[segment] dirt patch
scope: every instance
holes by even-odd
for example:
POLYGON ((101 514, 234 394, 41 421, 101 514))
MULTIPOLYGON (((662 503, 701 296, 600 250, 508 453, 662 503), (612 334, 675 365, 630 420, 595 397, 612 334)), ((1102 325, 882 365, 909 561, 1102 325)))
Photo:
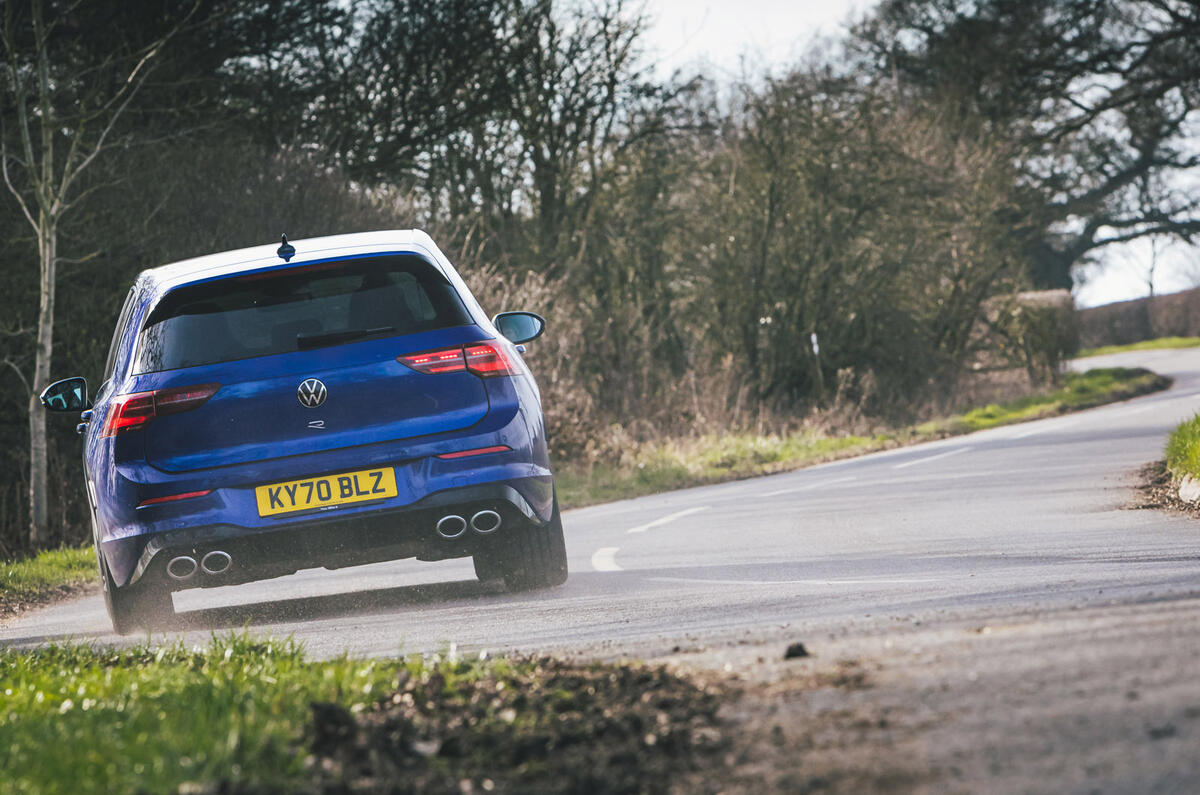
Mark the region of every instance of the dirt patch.
POLYGON ((1161 510, 1200 519, 1200 505, 1193 504, 1180 499, 1177 485, 1166 468, 1165 461, 1160 460, 1144 466, 1137 472, 1133 498, 1126 507, 1130 509, 1144 509, 1161 510))
POLYGON ((402 675, 398 687, 368 710, 354 715, 336 704, 314 704, 306 751, 313 778, 308 792, 566 792, 617 793, 718 791, 720 776, 707 776, 729 764, 730 722, 717 714, 721 703, 737 696, 733 682, 706 682, 679 676, 662 667, 570 663, 553 657, 510 661, 483 678, 449 683, 438 674, 419 680, 402 675))

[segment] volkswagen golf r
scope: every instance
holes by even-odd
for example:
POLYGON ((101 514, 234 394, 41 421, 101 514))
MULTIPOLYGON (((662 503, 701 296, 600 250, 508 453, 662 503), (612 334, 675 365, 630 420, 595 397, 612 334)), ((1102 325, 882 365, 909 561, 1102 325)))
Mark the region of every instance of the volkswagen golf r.
POLYGON ((81 412, 85 477, 99 567, 112 624, 118 633, 162 625, 173 614, 171 591, 263 580, 314 567, 334 568, 409 557, 432 560, 471 556, 480 580, 501 579, 510 590, 553 586, 567 579, 566 555, 537 386, 522 358, 523 345, 544 331, 543 318, 528 312, 504 312, 489 320, 451 264, 430 238, 420 231, 391 231, 310 239, 210 255, 144 271, 137 277, 121 312, 99 387, 91 397, 84 378, 69 378, 46 387, 41 402, 51 412, 81 412))

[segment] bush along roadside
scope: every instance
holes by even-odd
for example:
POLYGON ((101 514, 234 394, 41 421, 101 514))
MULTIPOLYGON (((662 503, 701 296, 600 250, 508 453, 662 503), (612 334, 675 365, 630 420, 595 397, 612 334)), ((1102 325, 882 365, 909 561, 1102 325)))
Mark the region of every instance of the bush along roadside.
POLYGON ((295 641, 260 640, 237 634, 214 638, 206 648, 140 646, 118 651, 79 645, 51 646, 32 651, 0 650, 0 770, 0 794, 52 792, 314 792, 663 792, 722 763, 729 733, 716 713, 723 693, 654 667, 631 664, 570 663, 551 658, 459 658, 454 654, 402 659, 309 661, 295 641))
POLYGON ((1010 424, 1049 417, 1124 400, 1168 388, 1172 380, 1141 368, 1107 368, 1065 374, 1060 387, 1008 403, 988 405, 965 413, 912 426, 899 427, 869 436, 831 435, 809 432, 787 436, 772 435, 730 434, 641 444, 617 465, 572 466, 559 463, 555 471, 559 497, 564 509, 675 489, 775 473, 882 450, 1010 424))

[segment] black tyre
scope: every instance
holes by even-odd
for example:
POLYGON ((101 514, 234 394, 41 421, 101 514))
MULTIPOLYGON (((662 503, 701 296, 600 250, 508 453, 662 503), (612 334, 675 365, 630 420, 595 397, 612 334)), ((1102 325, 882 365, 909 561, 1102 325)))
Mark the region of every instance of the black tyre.
POLYGON ((120 635, 127 635, 142 629, 147 631, 164 627, 175 615, 169 591, 165 589, 152 587, 145 583, 141 583, 118 588, 114 583, 106 562, 97 548, 97 555, 106 605, 114 631, 120 635))
POLYGON ((503 561, 498 558, 499 552, 491 546, 477 553, 472 557, 475 574, 480 582, 487 582, 502 579, 504 575, 503 561))
POLYGON ((512 591, 526 590, 560 585, 567 579, 568 573, 566 549, 558 503, 555 495, 551 520, 542 527, 531 526, 507 538, 508 546, 501 561, 505 586, 512 591))

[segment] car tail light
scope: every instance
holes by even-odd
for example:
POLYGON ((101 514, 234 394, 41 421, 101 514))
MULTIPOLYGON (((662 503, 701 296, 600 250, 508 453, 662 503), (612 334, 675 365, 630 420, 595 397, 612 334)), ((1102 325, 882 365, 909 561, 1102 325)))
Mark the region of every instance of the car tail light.
POLYGON ((489 343, 474 344, 464 347, 467 369, 481 377, 491 377, 513 375, 517 370, 508 353, 503 347, 489 343))
POLYGON ((108 437, 126 431, 144 428, 156 417, 185 412, 199 407, 219 390, 221 384, 204 384, 200 385, 134 393, 118 396, 112 402, 101 436, 108 437))
POLYGON ((419 372, 430 374, 461 372, 467 368, 463 356, 463 351, 461 347, 454 347, 410 355, 398 356, 397 361, 419 372))
POLYGON ((397 357, 397 361, 419 372, 433 374, 460 372, 467 370, 482 378, 512 375, 519 372, 506 349, 494 343, 477 343, 463 346, 459 346, 397 357))

